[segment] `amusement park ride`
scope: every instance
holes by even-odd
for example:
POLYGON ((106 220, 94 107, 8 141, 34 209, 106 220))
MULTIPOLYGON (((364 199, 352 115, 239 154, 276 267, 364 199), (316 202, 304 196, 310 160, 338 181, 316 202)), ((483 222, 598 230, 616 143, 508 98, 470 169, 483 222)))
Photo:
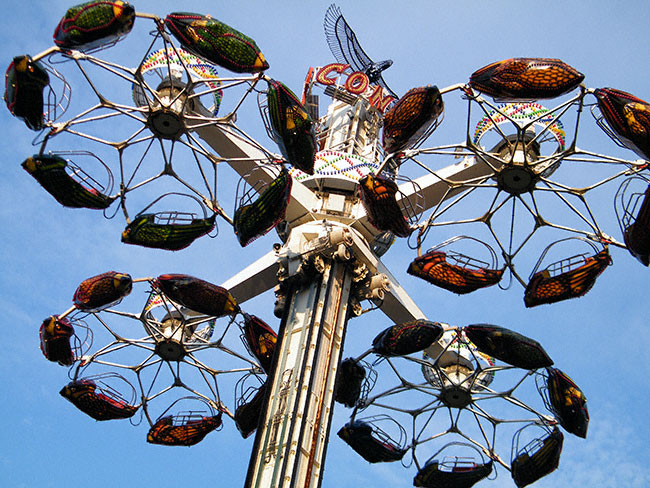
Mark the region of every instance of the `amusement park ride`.
POLYGON ((380 259, 399 238, 416 250, 407 272, 451 293, 468 294, 489 286, 521 286, 526 308, 584 296, 610 263, 609 248, 626 248, 646 267, 650 258, 647 160, 650 156, 650 104, 614 88, 587 88, 582 73, 558 59, 518 58, 496 62, 473 72, 468 81, 447 87, 421 86, 398 97, 381 77, 392 61, 372 62, 336 6, 326 11, 325 35, 337 62, 310 69, 300 94, 265 74, 269 66, 254 40, 210 16, 176 12, 163 17, 137 12, 125 1, 93 1, 69 8, 54 31, 55 46, 35 56, 16 56, 7 71, 5 99, 10 112, 35 132, 37 150, 21 166, 63 206, 102 210, 105 216, 125 215, 122 243, 175 251, 214 231, 218 220, 232 227, 241 247, 275 229, 282 243, 220 286, 189 275, 169 274, 135 279, 123 272, 110 271, 84 280, 74 293, 72 308, 44 319, 39 333, 45 357, 69 369, 70 380, 60 394, 96 421, 142 418, 149 424, 148 442, 167 445, 195 445, 230 417, 245 438, 256 432, 246 487, 320 487, 335 401, 351 409, 351 418, 337 434, 367 462, 398 462, 415 467, 415 487, 467 487, 507 470, 520 488, 557 469, 565 431, 586 438, 589 417, 584 394, 535 340, 503 327, 486 324, 456 326, 429 321, 380 259), (377 334, 367 352, 341 359, 347 321, 378 308, 395 324, 377 334), (591 117, 615 143, 634 151, 642 159, 628 160, 581 149, 579 133, 591 117), (591 194, 613 186, 623 242, 604 232, 590 206, 591 194), (281 154, 266 148, 241 129, 236 118, 241 107, 256 97, 265 127, 281 154), (458 143, 432 145, 450 99, 466 106, 466 128, 458 143), (151 31, 145 49, 130 55, 131 64, 109 58, 112 46, 127 37, 136 23, 151 31), (242 308, 246 301, 274 289, 279 332, 242 308), (234 213, 229 214, 220 199, 229 169, 239 174, 234 213), (541 256, 527 279, 518 266, 523 255, 536 251, 541 256), (86 91, 84 108, 71 103, 71 85, 86 91), (235 405, 224 400, 236 390, 235 405))

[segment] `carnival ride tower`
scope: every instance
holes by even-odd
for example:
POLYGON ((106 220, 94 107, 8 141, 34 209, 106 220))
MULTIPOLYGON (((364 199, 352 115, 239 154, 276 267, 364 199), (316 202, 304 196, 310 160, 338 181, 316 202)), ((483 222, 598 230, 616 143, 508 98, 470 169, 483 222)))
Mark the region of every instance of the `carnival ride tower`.
MULTIPOLYGON (((320 486, 334 400, 334 387, 348 319, 362 313, 364 300, 381 307, 396 323, 424 316, 379 259, 394 240, 392 233, 378 230, 369 223, 357 190, 359 180, 379 168, 381 113, 367 98, 374 86, 359 96, 351 95, 338 80, 324 90, 333 99, 325 115, 318 118, 317 141, 319 147, 313 176, 293 169, 294 187, 283 230, 284 244, 273 251, 275 258, 263 259, 224 284, 241 302, 251 297, 253 286, 259 292, 259 276, 270 276, 265 288, 275 287, 282 320, 278 337, 278 346, 269 383, 265 414, 258 430, 246 486, 320 486), (274 276, 262 267, 276 270, 274 276)), ((311 70, 305 86, 306 107, 315 115, 318 110, 318 97, 311 92, 320 69, 311 70)))
MULTIPOLYGON (((256 438, 246 487, 320 486, 334 400, 334 389, 348 319, 378 307, 397 325, 425 317, 380 259, 395 240, 394 232, 378 229, 371 221, 358 189, 360 182, 384 166, 394 180, 398 178, 396 165, 392 168, 384 161, 380 138, 384 110, 392 99, 367 81, 361 83, 362 90, 352 82, 348 66, 330 66, 309 70, 303 97, 308 111, 317 116, 319 97, 315 93, 318 85, 331 100, 325 115, 317 118, 317 143, 320 150, 316 155, 313 176, 293 169, 294 187, 281 232, 284 244, 223 284, 241 303, 274 286, 282 315, 273 371, 270 377, 265 411, 256 438), (371 303, 365 311, 362 302, 371 303)), ((406 179, 400 186, 395 200, 399 205, 399 214, 413 218, 444 199, 439 179, 430 179, 422 185, 406 179)), ((485 166, 478 162, 466 162, 449 170, 453 175, 462 172, 464 178, 485 173, 485 166)), ((229 157, 218 143, 213 148, 223 157, 229 157)))
POLYGON ((585 438, 589 419, 584 395, 571 379, 559 370, 538 342, 507 329, 483 323, 462 327, 428 321, 381 259, 399 236, 419 251, 407 272, 448 291, 463 295, 499 283, 504 274, 526 288, 524 302, 527 307, 583 296, 610 263, 609 246, 625 247, 646 266, 649 254, 647 170, 649 104, 620 90, 585 88, 582 74, 558 59, 516 58, 493 63, 474 72, 468 81, 441 89, 431 85, 413 88, 397 100, 380 75, 392 62, 372 63, 335 5, 326 13, 325 32, 338 63, 309 69, 301 99, 264 72, 270 67, 253 40, 212 17, 181 12, 162 19, 118 1, 90 2, 70 8, 55 31, 55 46, 35 56, 17 56, 7 71, 5 98, 9 111, 37 133, 38 152, 22 165, 61 205, 106 211, 116 200, 126 220, 123 243, 176 251, 213 231, 218 216, 233 227, 242 247, 275 228, 281 243, 220 286, 186 275, 169 274, 132 280, 128 274, 111 271, 85 280, 76 290, 70 310, 48 317, 41 327, 41 346, 47 359, 71 368, 71 382, 60 393, 97 421, 130 418, 141 408, 150 426, 148 442, 191 446, 221 425, 223 414, 238 420, 221 398, 219 383, 227 374, 269 376, 258 390, 262 403, 243 436, 257 430, 246 482, 246 488, 320 487, 335 398, 355 391, 341 402, 353 409, 350 421, 337 434, 369 463, 398 461, 409 451, 418 470, 414 486, 469 486, 488 477, 499 463, 521 488, 557 468, 563 437, 559 427, 585 438), (348 319, 379 309, 395 324, 379 334, 366 353, 340 361, 348 319), (616 142, 644 158, 634 161, 581 150, 577 139, 588 96, 596 99, 591 108, 597 123, 616 142), (618 178, 626 178, 616 197, 625 244, 603 232, 588 204, 593 194, 618 178), (114 45, 129 33, 136 17, 155 25, 138 66, 99 57, 96 51, 114 45), (445 98, 456 94, 467 105, 467 119, 461 142, 421 148, 442 121, 445 98), (255 94, 268 133, 283 154, 277 155, 243 131, 237 123, 238 111, 255 94), (271 289, 276 295, 275 315, 282 319, 276 342, 262 321, 244 312, 240 305, 271 289), (68 67, 88 90, 91 105, 62 121, 70 100, 70 85, 54 67, 68 67), (216 172, 227 165, 240 176, 234 214, 229 216, 219 200, 223 184, 216 172), (89 344, 72 347, 87 319, 95 320, 109 342, 91 354, 89 344), (147 302, 136 314, 115 309, 137 283, 149 285, 147 302), (551 416, 517 397, 524 383, 533 377, 551 416), (540 243, 545 247, 527 283, 514 263, 540 243), (596 253, 578 253, 541 268, 544 259, 568 241, 596 253), (423 241, 442 227, 460 228, 462 233, 422 253, 423 241), (112 324, 119 320, 141 322, 147 336, 133 339, 112 324), (204 404, 210 412, 170 414, 171 408, 187 401, 204 404), (387 420, 411 435, 398 443, 376 424, 387 420), (269 339, 264 358, 251 344, 251 324, 269 339), (239 326, 251 359, 227 343, 239 326), (453 453, 440 461, 435 456, 461 446, 479 454, 480 460, 453 453), (504 459, 495 447, 501 438, 512 439, 512 460, 504 459), (116 379, 132 388, 130 402, 107 384, 116 379), (155 420, 153 405, 180 391, 179 395, 155 420), (240 363, 235 367, 212 366, 213 352, 240 363), (370 385, 375 369, 385 368, 389 385, 370 385), (93 151, 60 151, 81 138, 93 151), (497 401, 515 409, 512 418, 490 408, 497 401), (605 168, 586 184, 584 166, 605 168), (132 349, 146 356, 142 359, 112 359, 132 349), (480 207, 464 201, 484 194, 488 203, 480 207), (345 385, 348 371, 367 382, 345 385), (561 97, 550 110, 535 101, 561 97), (137 389, 115 370, 135 374, 137 389), (157 376, 168 371, 171 381, 160 388, 157 376), (432 431, 441 417, 450 422, 437 433, 432 431), (546 231, 561 235, 546 247, 546 231), (92 165, 109 178, 103 186, 92 165), (119 190, 112 195, 113 176, 119 177, 119 190), (105 371, 89 378, 81 374, 96 369, 105 371), (214 325, 221 318, 229 318, 223 330, 214 325), (199 218, 184 205, 202 208, 199 218), (413 167, 419 170, 411 180, 404 174, 413 167), (219 75, 217 65, 236 74, 219 75), (95 80, 110 75, 116 83, 95 80), (331 99, 322 115, 320 103, 331 99), (546 212, 556 206, 565 213, 546 212), (201 388, 189 384, 198 377, 201 388))

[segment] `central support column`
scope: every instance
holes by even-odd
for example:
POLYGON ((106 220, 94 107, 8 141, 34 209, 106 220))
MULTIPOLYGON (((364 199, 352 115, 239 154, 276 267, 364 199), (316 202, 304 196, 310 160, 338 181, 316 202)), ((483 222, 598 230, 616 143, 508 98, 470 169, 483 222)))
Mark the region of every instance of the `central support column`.
POLYGON ((258 428, 246 482, 246 488, 318 488, 321 483, 334 399, 334 387, 348 315, 348 303, 352 281, 350 272, 345 263, 328 259, 323 262, 322 270, 305 283, 292 285, 287 300, 287 308, 279 331, 274 370, 268 379, 269 385, 266 413, 258 428))

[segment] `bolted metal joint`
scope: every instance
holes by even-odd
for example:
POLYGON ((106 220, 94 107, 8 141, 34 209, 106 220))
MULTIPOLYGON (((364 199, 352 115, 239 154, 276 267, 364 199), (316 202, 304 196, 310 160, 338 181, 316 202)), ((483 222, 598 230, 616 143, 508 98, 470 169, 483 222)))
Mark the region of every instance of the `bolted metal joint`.
POLYGON ((354 266, 352 270, 353 280, 354 282, 358 282, 366 278, 369 272, 368 267, 364 263, 359 261, 354 261, 354 266))
POLYGON ((333 254, 333 258, 339 261, 343 262, 348 261, 352 258, 352 254, 349 248, 344 244, 342 243, 338 245, 336 250, 333 254))
POLYGON ((355 296, 351 294, 349 301, 349 305, 348 310, 351 317, 360 317, 363 313, 363 308, 361 304, 359 299, 355 296))
MULTIPOLYGON (((367 269, 366 272, 366 277, 356 283, 352 295, 357 304, 363 300, 379 301, 380 302, 384 300, 386 294, 390 289, 390 281, 386 274, 380 273, 375 274, 369 277, 367 275, 367 269)), ((364 312, 361 310, 358 315, 364 312)))

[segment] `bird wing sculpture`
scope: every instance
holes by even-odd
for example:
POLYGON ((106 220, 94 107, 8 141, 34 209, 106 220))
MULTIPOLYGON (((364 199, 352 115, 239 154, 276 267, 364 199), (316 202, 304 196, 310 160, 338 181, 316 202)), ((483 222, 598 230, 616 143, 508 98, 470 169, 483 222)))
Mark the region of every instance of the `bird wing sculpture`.
POLYGON ((344 18, 339 8, 333 3, 328 9, 325 16, 324 25, 326 39, 332 53, 339 63, 348 64, 356 71, 364 72, 368 76, 371 83, 376 83, 388 91, 392 97, 399 98, 387 85, 380 73, 392 65, 392 60, 387 60, 379 62, 374 62, 365 52, 362 48, 358 40, 356 35, 344 18))

